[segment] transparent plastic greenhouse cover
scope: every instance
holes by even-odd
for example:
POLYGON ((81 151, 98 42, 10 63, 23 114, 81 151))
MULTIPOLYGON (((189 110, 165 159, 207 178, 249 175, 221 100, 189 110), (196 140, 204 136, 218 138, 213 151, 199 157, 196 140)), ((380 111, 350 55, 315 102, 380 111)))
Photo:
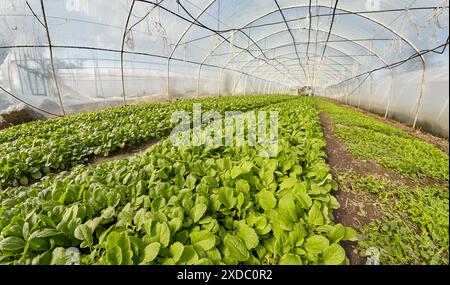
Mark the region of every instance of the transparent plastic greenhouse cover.
POLYGON ((63 116, 69 113, 98 109, 109 106, 176 98, 225 95, 297 93, 298 88, 305 88, 321 96, 330 97, 448 137, 449 103, 448 13, 449 1, 416 0, 173 0, 0 0, 0 112, 12 105, 23 103, 49 116, 63 116))

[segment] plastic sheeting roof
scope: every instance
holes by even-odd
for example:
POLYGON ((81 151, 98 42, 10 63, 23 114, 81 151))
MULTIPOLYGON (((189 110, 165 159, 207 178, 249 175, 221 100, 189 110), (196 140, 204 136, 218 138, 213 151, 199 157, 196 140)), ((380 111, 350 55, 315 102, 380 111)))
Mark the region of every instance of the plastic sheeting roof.
POLYGON ((225 0, 44 0, 0 0, 0 71, 0 110, 2 100, 19 100, 50 113, 63 114, 78 102, 111 98, 125 99, 152 94, 196 94, 283 93, 294 87, 311 86, 325 90, 351 82, 355 88, 375 72, 387 70, 392 73, 416 70, 422 71, 448 65, 448 1, 420 0, 225 0), (47 96, 54 104, 44 106, 40 103, 47 96), (82 84, 91 77, 91 90, 82 84), (47 78, 40 86, 37 82, 39 78, 47 78), (17 76, 13 77, 12 70, 16 70, 17 76))

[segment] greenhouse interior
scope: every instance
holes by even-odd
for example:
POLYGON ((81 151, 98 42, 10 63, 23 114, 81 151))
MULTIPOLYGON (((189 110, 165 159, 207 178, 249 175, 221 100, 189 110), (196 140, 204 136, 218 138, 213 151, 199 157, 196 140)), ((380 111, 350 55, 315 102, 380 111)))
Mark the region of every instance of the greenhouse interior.
POLYGON ((0 265, 449 265, 449 0, 75 0, 0 0, 0 265))

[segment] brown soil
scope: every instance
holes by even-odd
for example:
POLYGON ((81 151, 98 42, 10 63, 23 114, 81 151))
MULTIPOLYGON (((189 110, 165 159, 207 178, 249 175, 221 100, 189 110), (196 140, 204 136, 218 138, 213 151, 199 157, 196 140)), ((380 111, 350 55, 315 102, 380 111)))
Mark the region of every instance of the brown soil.
MULTIPOLYGON (((373 161, 356 158, 346 149, 343 141, 335 135, 332 124, 324 113, 320 113, 320 117, 326 142, 327 161, 331 168, 332 175, 335 177, 340 174, 350 172, 360 177, 367 176, 372 176, 386 179, 396 184, 401 184, 412 187, 419 185, 437 185, 447 187, 447 182, 430 179, 414 180, 401 174, 393 170, 385 168, 379 164, 373 161)), ((335 222, 358 229, 372 221, 383 217, 380 204, 375 195, 365 192, 360 191, 356 193, 348 190, 344 190, 342 185, 339 185, 339 189, 335 192, 335 196, 342 207, 334 212, 335 222)), ((361 265, 366 263, 366 258, 361 256, 361 254, 358 250, 358 244, 354 241, 346 241, 342 243, 351 264, 361 265)))
POLYGON ((362 109, 357 109, 359 108, 337 101, 332 101, 335 103, 352 109, 360 112, 366 115, 376 119, 401 130, 411 135, 431 144, 443 151, 449 154, 449 140, 444 138, 437 137, 431 134, 418 129, 415 129, 402 123, 388 118, 383 118, 385 117, 362 109))
POLYGON ((100 156, 92 157, 88 162, 88 164, 93 165, 98 165, 105 162, 116 160, 124 159, 137 154, 143 152, 160 141, 155 139, 144 143, 132 146, 126 147, 117 151, 110 155, 105 157, 100 156))

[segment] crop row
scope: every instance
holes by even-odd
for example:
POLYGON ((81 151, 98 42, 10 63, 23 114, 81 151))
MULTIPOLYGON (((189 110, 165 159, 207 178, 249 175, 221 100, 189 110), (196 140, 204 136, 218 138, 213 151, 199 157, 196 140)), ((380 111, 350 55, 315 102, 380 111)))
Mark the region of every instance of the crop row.
POLYGON ((10 128, 0 132, 0 189, 10 186, 24 185, 28 184, 30 179, 38 180, 45 175, 59 170, 63 170, 84 162, 90 157, 96 155, 108 156, 112 152, 126 146, 135 145, 153 139, 159 139, 169 130, 173 127, 171 120, 172 113, 177 110, 191 111, 193 102, 201 103, 204 110, 214 110, 220 112, 231 110, 239 110, 243 111, 286 100, 290 96, 253 96, 249 97, 225 97, 189 100, 130 106, 109 109, 104 111, 69 116, 61 119, 45 121, 38 121, 10 128))
POLYGON ((447 154, 430 144, 412 136, 401 130, 395 128, 366 115, 342 106, 337 105, 329 100, 323 99, 316 99, 317 107, 326 114, 328 118, 334 125, 334 129, 336 133, 345 143, 348 150, 354 155, 361 158, 374 160, 387 168, 393 169, 403 174, 413 178, 419 178, 428 177, 448 181, 449 177, 449 158, 447 154))
POLYGON ((334 187, 329 168, 325 161, 324 140, 314 103, 308 98, 299 98, 291 101, 268 106, 261 109, 279 112, 278 156, 272 158, 259 156, 266 146, 174 146, 169 139, 163 140, 146 152, 131 158, 87 167, 81 164, 71 171, 51 176, 29 187, 10 188, 0 194, 0 264, 66 264, 72 260, 74 250, 81 252, 81 264, 340 264, 346 262, 345 252, 338 242, 355 237, 355 230, 332 222, 332 211, 340 206, 330 192, 334 187))

